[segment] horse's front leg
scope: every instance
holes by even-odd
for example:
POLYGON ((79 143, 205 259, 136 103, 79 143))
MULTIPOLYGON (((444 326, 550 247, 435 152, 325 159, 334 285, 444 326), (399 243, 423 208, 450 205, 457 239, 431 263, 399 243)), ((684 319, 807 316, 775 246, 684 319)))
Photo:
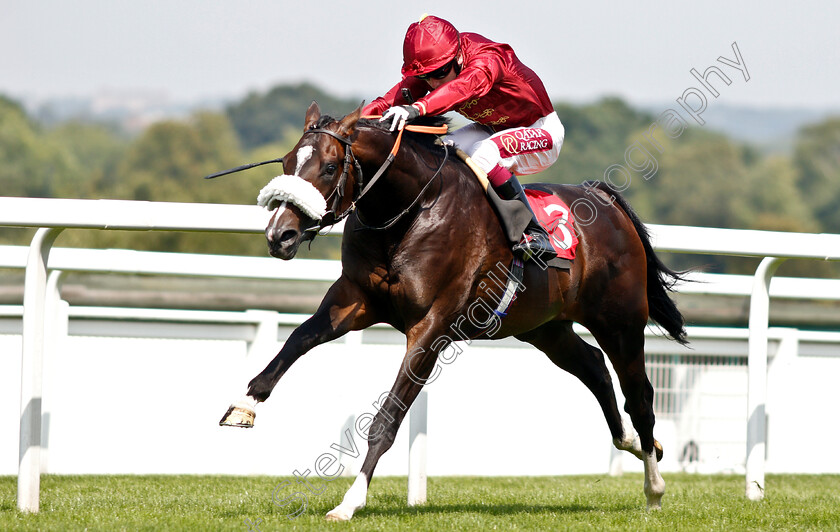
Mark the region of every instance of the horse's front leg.
POLYGON ((451 339, 444 334, 440 328, 426 326, 417 326, 408 332, 408 349, 399 372, 391 389, 378 403, 382 406, 368 427, 368 450, 359 474, 339 505, 326 515, 328 521, 345 521, 351 519, 354 513, 365 506, 368 488, 375 468, 382 455, 392 446, 401 423, 416 398, 436 366, 438 355, 451 344, 451 339), (415 330, 422 327, 422 331, 415 330))
POLYGON ((330 288, 315 314, 294 330, 279 352, 263 371, 250 381, 246 394, 230 406, 220 422, 222 426, 252 427, 254 423, 256 405, 267 399, 280 379, 295 361, 314 347, 337 338, 352 330, 364 329, 376 322, 375 314, 364 292, 354 283, 342 276, 330 288))

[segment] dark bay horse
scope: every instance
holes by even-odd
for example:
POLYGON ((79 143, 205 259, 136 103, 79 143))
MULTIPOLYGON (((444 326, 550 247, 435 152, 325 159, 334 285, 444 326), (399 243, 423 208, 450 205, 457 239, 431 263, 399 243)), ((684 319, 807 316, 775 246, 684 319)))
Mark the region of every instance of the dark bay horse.
POLYGON ((306 113, 304 134, 284 160, 284 167, 295 172, 280 181, 301 190, 280 197, 265 233, 272 256, 287 260, 294 257, 300 244, 314 235, 308 229, 334 221, 336 213, 349 213, 342 243, 342 274, 328 291, 316 313, 293 332, 275 358, 249 384, 245 397, 231 405, 220 424, 252 427, 256 403, 265 401, 290 366, 315 346, 378 323, 387 323, 407 335, 406 355, 391 390, 368 428, 369 448, 359 474, 340 505, 326 515, 330 520, 348 520, 365 504, 368 487, 379 458, 391 447, 402 419, 443 356, 460 340, 514 336, 542 350, 554 364, 579 378, 598 399, 616 447, 631 452, 644 462, 647 507, 658 510, 666 487, 657 467, 663 450, 654 437, 653 389, 645 373, 644 332, 649 316, 679 343, 686 343, 683 317, 667 293, 680 274, 669 270, 654 254, 645 227, 620 195, 597 183, 578 186, 540 185, 532 186, 556 194, 568 205, 587 197, 591 215, 577 227, 579 243, 571 269, 546 268, 529 260, 525 267, 523 286, 502 320, 483 302, 499 300, 499 287, 488 280, 503 276, 512 259, 509 244, 479 182, 465 164, 429 135, 406 133, 396 157, 377 182, 359 194, 385 162, 397 136, 372 120, 360 119, 361 108, 339 120, 322 115, 315 102, 306 113), (585 325, 608 356, 618 376, 630 422, 620 414, 603 354, 572 331, 573 321, 585 325), (325 216, 314 203, 334 206, 325 216))

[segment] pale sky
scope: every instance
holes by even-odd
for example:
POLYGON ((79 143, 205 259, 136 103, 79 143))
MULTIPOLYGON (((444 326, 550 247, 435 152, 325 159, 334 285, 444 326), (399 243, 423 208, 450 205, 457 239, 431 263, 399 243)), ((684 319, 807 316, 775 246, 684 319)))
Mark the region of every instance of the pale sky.
POLYGON ((732 78, 729 87, 719 83, 716 104, 840 109, 840 30, 840 2, 720 1, 693 2, 511 1, 489 0, 458 2, 331 1, 97 0, 0 1, 0 93, 16 97, 39 98, 91 95, 104 90, 162 90, 174 101, 243 96, 250 90, 264 90, 276 84, 310 81, 335 95, 373 99, 398 81, 405 28, 425 11, 450 20, 460 31, 472 31, 512 45, 520 58, 540 75, 553 99, 582 102, 616 94, 636 104, 670 102, 698 83, 688 71, 717 65, 732 78), (717 62, 719 56, 735 60, 732 43, 736 41, 751 79, 717 62))

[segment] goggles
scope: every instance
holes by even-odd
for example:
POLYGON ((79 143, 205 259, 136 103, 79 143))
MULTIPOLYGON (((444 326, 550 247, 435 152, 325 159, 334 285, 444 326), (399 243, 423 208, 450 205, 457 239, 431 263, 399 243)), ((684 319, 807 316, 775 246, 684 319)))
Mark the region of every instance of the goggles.
POLYGON ((421 74, 414 77, 418 78, 422 80, 432 79, 439 80, 445 78, 450 72, 454 66, 456 61, 454 58, 453 60, 441 67, 435 70, 428 73, 421 74))

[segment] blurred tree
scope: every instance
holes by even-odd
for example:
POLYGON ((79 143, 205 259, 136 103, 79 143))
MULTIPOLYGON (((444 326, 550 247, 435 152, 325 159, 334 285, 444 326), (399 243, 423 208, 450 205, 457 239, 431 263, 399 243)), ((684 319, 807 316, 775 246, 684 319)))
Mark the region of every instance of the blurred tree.
MULTIPOLYGON (((627 194, 644 219, 650 223, 799 232, 814 232, 819 226, 796 184, 797 174, 789 159, 777 156, 761 159, 753 148, 733 142, 721 134, 694 128, 687 130, 677 139, 657 138, 664 150, 658 155, 659 171, 648 181, 636 177, 627 194)), ((674 255, 671 264, 678 268, 702 267, 708 271, 753 274, 758 260, 732 257, 674 255)), ((807 261, 795 261, 786 267, 786 275, 823 277, 832 275, 833 268, 829 265, 807 261)), ((640 134, 635 140, 641 142, 640 134)))
POLYGON ((299 85, 289 85, 277 86, 264 94, 251 93, 243 100, 228 107, 226 111, 245 149, 252 149, 261 145, 276 142, 287 141, 294 137, 296 141, 302 130, 305 111, 312 101, 317 101, 325 114, 339 117, 352 111, 361 103, 361 101, 340 99, 331 96, 310 84, 304 83, 299 85))
MULTIPOLYGON (((820 232, 820 224, 815 217, 813 211, 807 204, 803 193, 798 186, 798 174, 790 159, 786 157, 774 156, 761 160, 751 168, 747 176, 751 191, 750 200, 753 206, 754 218, 750 225, 751 229, 794 232, 820 232)), ((840 277, 840 264, 827 261, 799 260, 790 260, 783 263, 777 275, 804 277, 815 277, 836 278, 840 277)))
MULTIPOLYGON (((28 117, 23 109, 17 102, 0 95, 0 195, 5 196, 32 197, 51 197, 70 188, 68 183, 80 183, 82 175, 70 153, 55 142, 45 138, 39 127, 28 117)), ((35 230, 14 228, 0 228, 0 243, 9 244, 29 244, 35 230)))
POLYGON ((117 172, 119 179, 113 183, 110 197, 126 199, 195 202, 237 203, 235 183, 228 181, 201 181, 203 176, 212 172, 239 164, 242 158, 237 139, 226 117, 218 113, 200 112, 184 121, 169 121, 159 122, 149 127, 129 148, 119 165, 117 172), (204 186, 211 183, 216 186, 204 186))
POLYGON ((676 140, 663 143, 663 153, 659 155, 659 169, 656 175, 648 181, 636 179, 650 196, 651 213, 643 213, 648 221, 655 223, 735 228, 747 228, 752 215, 749 202, 750 190, 745 179, 747 171, 744 148, 734 144, 721 135, 698 130, 689 130, 676 140))
POLYGON ((70 153, 43 135, 39 129, 28 117, 20 105, 0 95, 0 175, 0 194, 5 196, 50 197, 56 196, 62 182, 78 182, 80 178, 80 171, 70 153))
POLYGON ((840 118, 833 118, 817 124, 803 128, 799 133, 793 157, 794 165, 799 172, 799 184, 807 204, 813 210, 814 215, 821 225, 822 230, 833 233, 840 233, 840 160, 840 118))
POLYGON ((623 101, 617 98, 605 98, 592 104, 577 106, 566 103, 555 103, 554 106, 565 128, 565 137, 558 161, 548 170, 532 176, 524 176, 523 181, 530 182, 534 181, 573 184, 578 184, 586 180, 604 180, 604 172, 610 165, 622 162, 631 135, 653 122, 653 116, 633 110, 623 101))
POLYGON ((55 128, 47 132, 47 138, 70 153, 80 172, 77 182, 71 182, 65 179, 60 182, 55 192, 57 197, 100 198, 102 190, 111 187, 118 179, 117 168, 129 145, 129 140, 114 128, 101 124, 72 121, 60 124, 55 128))
POLYGON ((749 228, 763 230, 801 232, 819 232, 819 224, 806 203, 803 193, 797 186, 798 173, 788 158, 779 156, 770 156, 751 166, 745 177, 749 192, 749 199, 751 214, 749 228))
MULTIPOLYGON (((100 191, 101 197, 149 201, 222 203, 251 203, 236 180, 203 180, 203 175, 241 164, 242 154, 235 134, 225 115, 201 111, 184 121, 167 121, 154 124, 129 146, 116 171, 118 179, 100 191)), ((78 231, 72 238, 74 243, 100 247, 125 247, 171 251, 241 254, 264 254, 261 239, 248 235, 209 235, 198 233, 137 233, 102 231, 78 231)))

